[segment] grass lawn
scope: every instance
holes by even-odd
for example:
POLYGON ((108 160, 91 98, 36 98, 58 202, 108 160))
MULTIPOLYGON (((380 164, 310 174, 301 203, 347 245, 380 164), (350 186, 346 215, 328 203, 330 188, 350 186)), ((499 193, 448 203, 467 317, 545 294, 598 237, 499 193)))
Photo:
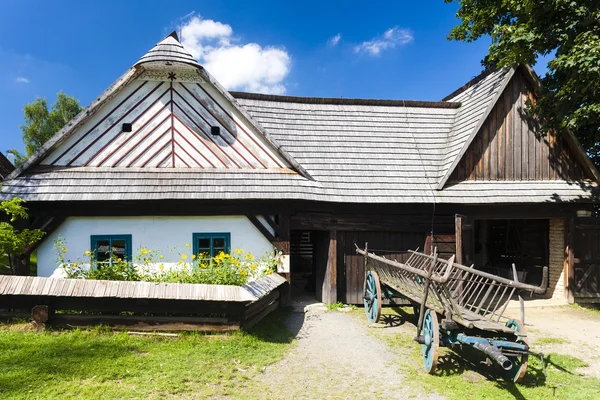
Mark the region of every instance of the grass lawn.
POLYGON ((114 332, 101 329, 91 330, 28 332, 28 324, 0 325, 0 398, 30 399, 75 398, 131 399, 176 398, 201 398, 213 395, 219 396, 230 395, 240 398, 259 397, 258 389, 252 386, 252 377, 268 365, 282 358, 291 345, 294 336, 285 327, 286 310, 277 310, 250 332, 239 332, 228 335, 208 335, 185 333, 176 338, 155 336, 130 336, 124 332, 114 332))
MULTIPOLYGON (((463 350, 454 351, 447 348, 440 348, 437 373, 429 375, 424 371, 421 347, 413 339, 416 332, 412 324, 407 323, 406 329, 399 333, 390 334, 384 333, 385 329, 372 329, 373 333, 387 342, 398 355, 398 365, 415 396, 436 392, 450 400, 483 399, 489 400, 522 399, 598 399, 600 395, 600 379, 581 375, 577 369, 588 365, 573 355, 551 353, 545 356, 548 377, 544 377, 541 361, 536 357, 530 355, 527 375, 522 383, 515 384, 502 378, 502 371, 494 366, 488 367, 480 363, 484 358, 476 351, 463 346, 463 350)), ((400 308, 400 313, 411 321, 413 317, 411 308, 400 308)), ((382 314, 398 314, 391 309, 384 309, 382 314)), ((364 319, 364 310, 356 310, 356 316, 359 312, 364 319)))

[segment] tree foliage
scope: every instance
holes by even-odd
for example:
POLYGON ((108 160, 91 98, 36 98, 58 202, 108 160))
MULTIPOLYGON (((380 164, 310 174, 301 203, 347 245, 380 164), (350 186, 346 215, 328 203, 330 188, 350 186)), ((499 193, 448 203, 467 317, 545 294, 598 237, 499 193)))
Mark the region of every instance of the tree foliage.
POLYGON ((52 105, 49 110, 46 98, 38 98, 24 107, 24 112, 25 124, 20 127, 21 128, 23 141, 26 147, 26 155, 21 154, 17 150, 13 149, 7 151, 15 157, 15 165, 20 166, 27 158, 33 154, 57 132, 61 129, 82 110, 77 99, 60 91, 57 95, 56 101, 52 105))
POLYGON ((24 200, 18 198, 14 198, 10 200, 0 202, 0 213, 4 218, 0 219, 0 255, 5 255, 9 261, 11 272, 15 274, 16 264, 25 251, 26 247, 38 241, 43 237, 44 233, 37 229, 19 229, 15 226, 19 222, 28 218, 27 208, 24 205, 24 200))
POLYGON ((451 30, 448 39, 469 42, 488 35, 493 39, 488 54, 482 62, 486 66, 513 66, 517 64, 534 65, 540 56, 554 56, 548 63, 548 72, 541 80, 542 86, 538 100, 529 110, 540 117, 543 131, 570 129, 577 137, 596 165, 600 165, 600 0, 444 0, 448 3, 456 2, 460 5, 457 16, 462 22, 451 30))

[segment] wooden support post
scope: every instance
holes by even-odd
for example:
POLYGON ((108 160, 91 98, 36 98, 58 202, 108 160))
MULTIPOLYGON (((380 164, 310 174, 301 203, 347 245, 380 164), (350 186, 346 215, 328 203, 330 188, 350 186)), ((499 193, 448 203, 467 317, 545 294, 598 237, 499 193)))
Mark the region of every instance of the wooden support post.
POLYGON ((329 233, 329 244, 328 257, 322 291, 322 301, 327 304, 333 304, 337 302, 337 230, 331 230, 329 233))
POLYGON ((566 235, 566 240, 567 244, 566 251, 566 264, 567 268, 566 279, 566 283, 567 299, 570 304, 574 303, 575 278, 574 261, 574 244, 575 228, 574 219, 570 218, 568 221, 568 225, 566 235))
POLYGON ((276 248, 282 252, 282 259, 280 259, 282 270, 277 272, 286 279, 288 283, 279 288, 281 296, 280 300, 281 306, 287 306, 291 301, 291 264, 290 225, 290 215, 286 213, 280 213, 278 220, 279 225, 276 233, 277 235, 276 241, 272 243, 276 248))

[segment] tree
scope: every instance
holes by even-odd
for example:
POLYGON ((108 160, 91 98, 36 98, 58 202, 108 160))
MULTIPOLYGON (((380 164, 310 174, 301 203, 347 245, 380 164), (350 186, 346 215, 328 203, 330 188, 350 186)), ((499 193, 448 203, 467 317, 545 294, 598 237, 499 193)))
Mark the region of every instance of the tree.
POLYGON ((9 262, 11 273, 22 275, 27 274, 29 265, 29 254, 26 254, 26 248, 32 244, 40 240, 44 234, 41 230, 35 229, 19 229, 15 226, 29 217, 23 200, 19 198, 14 198, 10 200, 0 202, 0 211, 6 216, 0 223, 0 255, 6 256, 9 262))
POLYGON ((26 155, 22 154, 15 149, 8 150, 8 153, 13 155, 15 159, 15 164, 17 167, 21 165, 57 132, 61 129, 82 110, 77 99, 60 91, 50 110, 48 108, 46 98, 37 98, 31 103, 25 105, 24 112, 25 124, 20 127, 21 128, 23 141, 26 147, 26 155))
POLYGON ((596 166, 600 166, 600 0, 444 0, 448 3, 457 2, 460 6, 456 15, 462 22, 451 30, 447 39, 471 42, 489 34, 492 40, 488 54, 481 63, 485 66, 513 66, 519 64, 534 65, 540 56, 551 56, 546 75, 541 78, 542 87, 535 105, 530 104, 528 112, 540 117, 542 132, 571 130, 579 140, 596 166))

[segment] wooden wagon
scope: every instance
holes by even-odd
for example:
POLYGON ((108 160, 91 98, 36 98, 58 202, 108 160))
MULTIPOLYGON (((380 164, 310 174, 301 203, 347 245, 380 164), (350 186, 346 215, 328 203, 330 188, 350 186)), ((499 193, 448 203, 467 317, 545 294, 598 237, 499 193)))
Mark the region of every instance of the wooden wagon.
POLYGON ((438 258, 436 252, 432 255, 411 251, 408 260, 402 264, 368 252, 366 244, 364 250, 357 248, 357 253, 364 256, 366 275, 364 305, 368 320, 373 324, 380 319, 382 300, 387 299, 393 303, 395 298, 404 298, 410 301, 418 314, 417 335, 414 339, 421 344, 425 367, 427 373, 433 373, 437 365, 439 346, 469 345, 485 354, 489 365, 493 360, 505 370, 508 378, 515 382, 522 380, 525 375, 530 352, 524 322, 524 306, 522 292, 541 294, 546 292, 548 269, 543 267, 543 284, 539 287, 519 282, 514 264, 513 267, 513 280, 507 279, 456 263, 453 256, 448 260, 438 258), (517 292, 521 307, 521 319, 509 319, 503 316, 509 301, 517 292))

